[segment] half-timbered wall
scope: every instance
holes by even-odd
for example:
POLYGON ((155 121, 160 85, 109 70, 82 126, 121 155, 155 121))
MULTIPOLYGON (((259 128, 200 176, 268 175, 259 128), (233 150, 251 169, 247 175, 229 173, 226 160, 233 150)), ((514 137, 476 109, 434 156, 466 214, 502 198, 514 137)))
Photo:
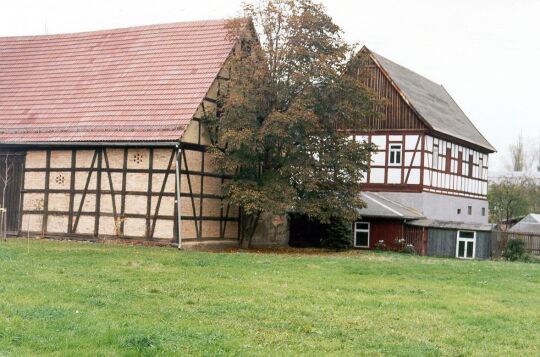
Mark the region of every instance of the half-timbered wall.
POLYGON ((376 150, 372 155, 370 169, 364 179, 364 189, 369 190, 392 190, 414 192, 422 191, 485 199, 487 192, 488 155, 452 142, 421 133, 406 132, 400 133, 395 132, 391 133, 380 132, 363 136, 359 135, 353 136, 355 140, 368 142, 376 145, 376 150), (399 152, 399 163, 395 163, 396 158, 392 156, 399 152))
POLYGON ((355 140, 368 142, 376 145, 376 151, 372 154, 370 169, 364 179, 366 189, 370 188, 385 187, 389 187, 386 185, 392 185, 403 188, 407 185, 411 187, 420 187, 422 177, 421 173, 422 163, 423 133, 407 133, 398 134, 382 134, 362 136, 360 135, 354 136, 355 140), (399 153, 399 163, 391 162, 391 153, 396 153, 396 148, 400 148, 399 153))
POLYGON ((95 148, 91 149, 28 150, 26 157, 23 190, 23 214, 21 230, 44 235, 64 235, 101 238, 124 238, 174 242, 177 235, 176 186, 175 173, 177 156, 180 163, 181 221, 182 239, 238 238, 238 209, 228 205, 221 195, 221 185, 225 178, 213 172, 210 161, 203 149, 199 150, 183 148, 178 151, 172 148, 95 148))
POLYGON ((488 155, 443 139, 435 138, 431 136, 426 136, 424 159, 424 190, 430 192, 453 194, 469 197, 485 198, 487 194, 487 187, 488 155))

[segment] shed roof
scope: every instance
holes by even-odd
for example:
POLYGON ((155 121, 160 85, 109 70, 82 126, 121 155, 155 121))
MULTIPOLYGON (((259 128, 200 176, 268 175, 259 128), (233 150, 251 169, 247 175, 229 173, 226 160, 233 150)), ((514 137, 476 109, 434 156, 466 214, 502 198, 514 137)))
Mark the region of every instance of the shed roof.
POLYGON ((32 142, 115 141, 165 141, 178 140, 195 113, 235 43, 227 35, 227 20, 215 20, 156 25, 70 34, 0 38, 0 143, 32 142))
POLYGON ((510 232, 523 233, 540 233, 540 214, 535 214, 531 213, 526 216, 520 221, 509 229, 510 232))
POLYGON ((403 205, 384 196, 383 194, 374 192, 361 192, 361 197, 368 205, 364 208, 357 211, 360 216, 403 219, 420 219, 425 217, 423 215, 414 209, 403 205))
POLYGON ((477 223, 472 223, 451 221, 447 221, 428 219, 421 219, 407 222, 408 225, 423 227, 439 228, 444 229, 460 229, 464 230, 485 231, 491 231, 495 227, 491 224, 477 223))
POLYGON ((430 128, 436 131, 474 144, 492 152, 497 151, 479 131, 457 104, 443 86, 436 83, 364 47, 363 50, 370 54, 378 66, 386 72, 405 100, 414 109, 430 128))

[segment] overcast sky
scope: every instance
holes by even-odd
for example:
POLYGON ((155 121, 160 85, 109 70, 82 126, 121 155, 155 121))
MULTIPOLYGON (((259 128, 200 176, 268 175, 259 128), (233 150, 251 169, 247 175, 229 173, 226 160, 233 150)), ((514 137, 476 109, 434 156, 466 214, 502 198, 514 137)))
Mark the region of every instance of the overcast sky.
MULTIPOLYGON (((500 170, 506 165, 508 148, 521 132, 534 147, 540 146, 540 104, 538 86, 540 82, 540 0, 393 0, 361 1, 329 0, 323 2, 336 23, 342 27, 349 41, 367 45, 371 49, 392 60, 445 86, 449 92, 477 127, 500 152, 491 158, 491 169, 500 170)), ((241 0, 200 0, 196 1, 174 0, 0 0, 0 36, 49 34, 202 19, 227 18, 238 14, 241 0)))

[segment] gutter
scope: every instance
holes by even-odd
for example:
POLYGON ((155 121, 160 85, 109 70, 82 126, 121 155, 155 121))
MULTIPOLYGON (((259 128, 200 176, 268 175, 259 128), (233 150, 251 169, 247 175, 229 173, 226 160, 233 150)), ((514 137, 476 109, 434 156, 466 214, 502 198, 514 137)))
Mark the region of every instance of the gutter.
POLYGON ((42 148, 47 147, 100 147, 104 146, 113 147, 174 147, 179 145, 178 141, 164 142, 155 142, 151 141, 147 142, 142 141, 140 142, 107 142, 98 141, 94 142, 18 142, 0 143, 0 147, 11 147, 15 146, 30 147, 42 148))

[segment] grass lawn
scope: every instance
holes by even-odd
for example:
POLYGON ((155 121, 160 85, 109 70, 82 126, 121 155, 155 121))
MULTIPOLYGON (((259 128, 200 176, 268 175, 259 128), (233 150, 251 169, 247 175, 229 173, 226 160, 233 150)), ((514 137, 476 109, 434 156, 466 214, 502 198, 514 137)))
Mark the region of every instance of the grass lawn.
POLYGON ((540 264, 469 261, 366 252, 312 255, 278 255, 274 254, 181 252, 176 249, 43 241, 31 241, 29 254, 25 239, 0 242, 0 356, 59 355, 269 355, 355 355, 428 356, 497 355, 540 356, 540 264))

